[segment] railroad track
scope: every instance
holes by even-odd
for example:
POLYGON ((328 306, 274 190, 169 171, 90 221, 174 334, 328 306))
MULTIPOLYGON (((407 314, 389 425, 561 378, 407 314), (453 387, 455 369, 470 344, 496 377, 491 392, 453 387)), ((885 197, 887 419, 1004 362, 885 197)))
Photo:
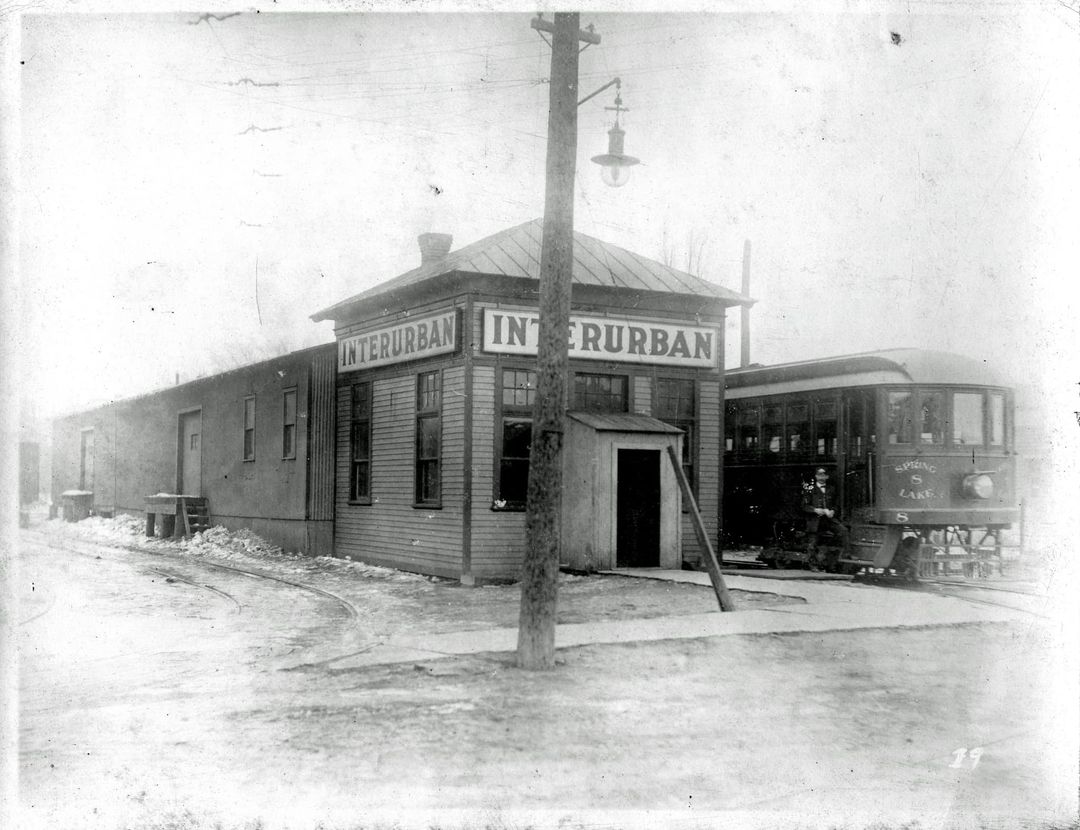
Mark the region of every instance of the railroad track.
POLYGON ((1028 598, 1030 600, 1046 599, 1042 595, 989 585, 945 580, 919 579, 917 583, 906 586, 877 583, 880 587, 907 588, 918 588, 915 586, 934 586, 933 594, 944 596, 979 605, 1021 612, 1032 616, 1051 621, 1055 619, 1052 615, 1044 614, 1021 605, 1004 602, 995 602, 989 599, 969 595, 973 591, 983 591, 1028 598))
MULTIPOLYGON (((112 542, 100 542, 72 538, 54 539, 32 530, 24 530, 23 534, 39 546, 72 554, 99 559, 103 550, 119 551, 174 562, 178 565, 195 566, 239 575, 254 579, 278 583, 316 595, 335 604, 348 617, 350 628, 355 629, 360 617, 358 609, 346 598, 321 588, 252 569, 201 559, 195 559, 167 551, 149 550, 138 546, 112 542)), ((245 606, 237 597, 222 588, 180 573, 175 569, 149 567, 148 572, 206 591, 231 604, 234 615, 243 613, 245 606)), ((292 667, 297 668, 328 664, 360 652, 354 649, 346 653, 292 667)), ((52 604, 19 624, 24 625, 48 613, 53 608, 52 604)), ((379 641, 366 643, 359 651, 365 651, 375 647, 379 641)))
POLYGON ((237 614, 242 613, 244 606, 235 596, 214 586, 187 578, 175 572, 163 570, 155 568, 149 568, 150 572, 158 574, 166 578, 166 581, 179 582, 198 588, 207 590, 218 596, 223 598, 233 604, 237 614))

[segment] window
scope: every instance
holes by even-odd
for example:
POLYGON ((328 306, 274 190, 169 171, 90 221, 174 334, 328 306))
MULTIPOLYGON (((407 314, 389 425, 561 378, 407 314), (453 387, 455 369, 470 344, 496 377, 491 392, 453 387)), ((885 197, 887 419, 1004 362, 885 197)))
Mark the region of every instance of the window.
POLYGON ((952 439, 954 445, 983 445, 984 408, 983 397, 981 393, 958 393, 953 394, 953 406, 952 439))
POLYGON ((793 403, 786 406, 786 447, 789 454, 796 456, 804 455, 810 452, 810 414, 809 405, 805 403, 793 403))
POLYGON ((439 505, 441 496, 440 481, 441 407, 441 378, 439 370, 418 375, 416 391, 416 437, 415 500, 418 505, 439 505))
POLYGON ((772 405, 763 407, 762 422, 762 446, 764 453, 764 460, 774 460, 779 457, 784 443, 783 432, 783 407, 778 405, 772 405))
POLYGON ((739 430, 738 434, 739 442, 737 453, 740 459, 754 459, 759 446, 759 426, 760 406, 756 404, 742 406, 739 413, 739 430))
POLYGON ((577 373, 574 377, 574 389, 575 409, 597 412, 628 412, 628 376, 577 373))
POLYGON ((503 369, 501 376, 501 402, 502 406, 501 439, 498 486, 496 498, 499 507, 522 508, 526 502, 531 443, 532 415, 536 392, 536 371, 521 369, 503 369))
POLYGON ((913 396, 911 392, 889 392, 888 397, 888 441, 890 445, 912 443, 912 400, 913 396))
POLYGON ((296 389, 283 392, 283 420, 282 443, 282 458, 287 459, 294 459, 296 455, 296 389))
POLYGON ((821 460, 835 460, 837 447, 837 406, 835 401, 819 401, 814 402, 815 452, 815 456, 821 460))
POLYGON ((247 397, 244 401, 243 457, 243 461, 253 461, 255 458, 255 397, 247 397))
POLYGON ((923 444, 935 444, 940 445, 944 443, 944 392, 919 392, 919 406, 917 413, 919 428, 919 442, 923 444))
POLYGON ((371 503, 371 382, 362 382, 352 385, 350 396, 350 472, 349 501, 371 503))
POLYGON ((657 380, 655 412, 657 418, 684 431, 682 454, 682 466, 687 480, 693 490, 695 483, 696 426, 695 381, 691 379, 668 379, 662 378, 657 380))
POLYGON ((872 450, 872 442, 868 441, 868 428, 872 431, 873 394, 868 394, 856 391, 845 393, 847 444, 848 454, 852 460, 861 459, 864 453, 872 450))
POLYGON ((1000 393, 991 393, 989 397, 990 405, 990 443, 994 446, 1004 446, 1005 442, 1005 418, 1004 395, 1000 393))
POLYGON ((725 407, 724 430, 724 453, 726 462, 730 462, 734 454, 736 438, 736 429, 738 414, 738 408, 737 404, 731 403, 727 403, 725 407))

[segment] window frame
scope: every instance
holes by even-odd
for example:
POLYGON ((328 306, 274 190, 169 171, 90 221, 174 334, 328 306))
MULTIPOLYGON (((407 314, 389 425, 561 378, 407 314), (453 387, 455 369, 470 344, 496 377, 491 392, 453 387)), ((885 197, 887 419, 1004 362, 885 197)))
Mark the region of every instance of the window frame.
POLYGON ((496 395, 497 409, 493 441, 494 457, 494 466, 492 510, 518 512, 525 510, 527 497, 527 483, 529 467, 529 457, 514 456, 506 457, 505 452, 506 425, 508 421, 529 422, 531 448, 531 430, 534 414, 537 371, 535 367, 515 364, 499 365, 497 373, 496 395), (520 500, 506 498, 503 492, 504 463, 508 460, 524 467, 526 483, 526 496, 520 500), (522 375, 532 375, 532 387, 524 386, 525 403, 506 403, 506 395, 507 389, 519 389, 518 385, 506 386, 507 374, 522 375))
POLYGON ((912 413, 913 417, 914 443, 922 447, 945 448, 947 444, 952 442, 946 425, 950 412, 951 397, 946 389, 938 387, 916 387, 915 392, 915 399, 917 406, 913 408, 912 413), (931 426, 936 426, 941 434, 939 440, 933 440, 934 432, 930 432, 931 439, 924 438, 929 433, 923 432, 929 420, 926 416, 927 404, 931 400, 937 400, 936 423, 931 422, 931 426))
POLYGON ((722 450, 723 460, 725 465, 733 464, 737 445, 737 434, 739 410, 738 400, 725 399, 723 403, 724 421, 723 420, 722 450))
POLYGON ((897 447, 905 447, 917 445, 916 438, 915 404, 919 391, 916 386, 898 388, 885 388, 884 393, 885 406, 883 415, 885 427, 884 435, 886 448, 897 447), (895 442, 893 438, 893 397, 902 395, 906 396, 897 410, 900 416, 900 427, 897 431, 895 442))
POLYGON ((836 394, 814 396, 811 402, 811 448, 815 463, 835 463, 839 457, 841 444, 840 427, 841 402, 836 394), (821 436, 820 427, 822 423, 832 423, 832 451, 828 452, 828 444, 823 453, 820 448, 822 440, 828 441, 829 437, 821 436), (824 417, 820 411, 830 407, 832 411, 831 417, 824 417))
POLYGON ((242 435, 242 461, 246 463, 256 461, 256 395, 244 396, 243 426, 242 435), (248 421, 249 403, 250 401, 250 427, 248 421), (250 433, 250 453, 247 441, 250 433))
POLYGON ((812 400, 808 397, 783 398, 783 458, 789 462, 812 462, 815 456, 816 446, 814 445, 812 411, 812 400), (791 410, 796 408, 805 409, 805 418, 795 420, 790 417, 791 410), (799 439, 799 448, 792 448, 792 439, 796 434, 799 439), (797 426, 802 428, 796 433, 791 430, 797 426))
POLYGON ((760 463, 761 449, 761 422, 763 414, 763 403, 761 398, 749 398, 739 400, 736 429, 735 458, 735 463, 748 463, 753 464, 760 463), (751 427, 753 431, 753 446, 745 446, 745 439, 744 428, 751 427), (747 416, 753 414, 753 423, 745 423, 747 416))
POLYGON ((295 460, 297 456, 297 441, 298 403, 297 386, 282 391, 282 428, 281 437, 282 441, 281 456, 283 460, 295 460), (292 421, 289 421, 289 403, 290 395, 292 400, 292 421), (288 446, 291 440, 291 448, 288 446))
MULTIPOLYGON (((693 377, 674 375, 656 376, 653 385, 652 411, 655 418, 683 430, 683 456, 680 460, 692 493, 697 497, 699 470, 698 456, 699 438, 698 434, 700 418, 699 407, 700 396, 697 379, 693 377), (690 413, 688 417, 681 415, 677 411, 672 415, 665 415, 661 409, 661 384, 687 384, 689 388, 689 403, 690 413)), ((681 402, 684 398, 681 388, 674 400, 681 402)), ((680 409, 677 402, 676 410, 680 409)))
MULTIPOLYGON (((604 414, 612 413, 625 414, 630 412, 631 396, 631 384, 632 378, 631 373, 579 371, 574 371, 570 390, 572 403, 571 408, 580 411, 604 414), (621 380, 623 384, 622 403, 622 409, 595 409, 585 405, 579 396, 578 381, 584 378, 593 378, 607 380, 621 380)), ((605 397, 609 399, 614 398, 610 390, 605 397)))
POLYGON ((961 449, 981 449, 991 446, 989 439, 988 427, 990 423, 990 410, 988 390, 978 389, 954 389, 949 396, 946 406, 948 418, 947 425, 947 437, 951 447, 961 449), (957 407, 957 398, 968 397, 979 399, 980 404, 977 422, 979 432, 979 442, 965 442, 957 440, 957 429, 960 424, 957 407))
POLYGON ((442 509, 442 482, 441 455, 443 443, 442 436, 442 406, 443 374, 441 368, 418 373, 415 377, 415 387, 414 402, 415 410, 414 431, 414 508, 442 509), (421 455, 424 439, 424 424, 433 421, 437 445, 434 455, 421 455), (428 468, 435 470, 435 495, 424 492, 425 480, 425 472, 428 468), (424 378, 431 378, 434 382, 431 389, 423 388, 424 378), (431 394, 435 402, 424 406, 423 396, 431 394))
POLYGON ((777 463, 784 459, 787 453, 785 427, 785 406, 782 399, 767 399, 762 402, 761 408, 759 442, 759 450, 761 463, 777 463), (776 449, 771 449, 775 440, 776 449))
POLYGON ((1010 411, 1008 394, 1004 391, 992 389, 986 390, 985 411, 987 421, 985 429, 986 447, 997 450, 1006 450, 1010 447, 1009 432, 1009 415, 1010 411), (994 403, 995 399, 1000 401, 1000 431, 1001 437, 1000 441, 995 441, 995 420, 994 403))
POLYGON ((353 382, 349 386, 349 477, 348 504, 369 505, 373 504, 371 471, 372 463, 372 443, 371 439, 372 425, 373 382, 369 380, 353 382), (357 434, 360 428, 366 431, 366 456, 362 459, 357 459, 357 434), (358 417, 357 394, 362 387, 366 390, 366 405, 363 412, 358 417), (362 479, 364 486, 363 493, 358 489, 362 479))

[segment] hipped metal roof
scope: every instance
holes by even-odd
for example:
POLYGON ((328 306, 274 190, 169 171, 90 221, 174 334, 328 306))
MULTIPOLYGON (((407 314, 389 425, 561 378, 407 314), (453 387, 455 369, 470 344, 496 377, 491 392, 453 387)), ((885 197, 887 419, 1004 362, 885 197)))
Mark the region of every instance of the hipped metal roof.
MULTIPOLYGON (((334 320, 343 317, 349 308, 387 293, 414 286, 444 274, 459 272, 539 280, 540 256, 543 227, 542 219, 535 220, 507 229, 448 253, 445 257, 425 264, 312 315, 313 321, 334 320)), ((725 305, 750 304, 755 302, 748 297, 708 281, 576 231, 572 279, 576 285, 709 297, 720 301, 725 305)))

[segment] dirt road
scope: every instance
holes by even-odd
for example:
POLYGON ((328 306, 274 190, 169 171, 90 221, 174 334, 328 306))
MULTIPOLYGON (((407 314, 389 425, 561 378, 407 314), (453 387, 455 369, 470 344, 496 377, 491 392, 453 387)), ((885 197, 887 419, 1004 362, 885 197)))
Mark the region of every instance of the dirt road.
MULTIPOLYGON (((22 797, 26 827, 391 827, 650 826, 866 826, 879 819, 891 827, 916 819, 919 827, 1061 825, 1076 813, 1075 721, 1062 720, 1062 652, 1046 622, 775 636, 745 636, 584 647, 561 651, 557 671, 532 675, 513 668, 508 654, 342 670, 325 658, 365 644, 385 626, 438 628, 448 588, 412 578, 384 581, 353 594, 352 611, 333 597, 289 585, 131 552, 70 553, 28 543, 22 562, 22 797)), ((447 610, 445 625, 489 625, 505 603, 497 590, 466 612, 447 610)), ((660 583, 641 583, 621 600, 613 590, 601 592, 610 608, 649 602, 643 592, 671 590, 660 583)))

